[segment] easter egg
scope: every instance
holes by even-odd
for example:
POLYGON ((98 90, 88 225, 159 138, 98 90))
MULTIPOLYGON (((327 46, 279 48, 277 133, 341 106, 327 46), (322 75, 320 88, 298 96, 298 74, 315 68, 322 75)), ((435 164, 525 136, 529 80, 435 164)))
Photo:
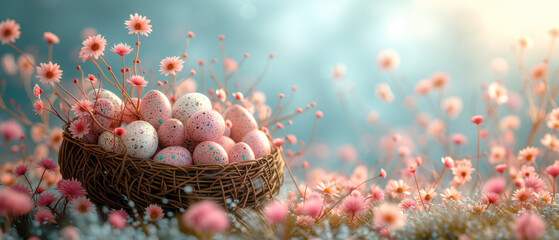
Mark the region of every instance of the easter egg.
MULTIPOLYGON (((125 102, 122 117, 123 122, 127 124, 131 123, 131 122, 139 120, 139 116, 135 114, 139 114, 136 109, 139 106, 137 98, 130 98, 130 100, 126 99, 125 102)), ((141 99, 140 102, 141 104, 141 99)))
POLYGON ((143 97, 139 107, 140 114, 143 120, 149 123, 156 129, 166 120, 172 117, 171 109, 171 105, 167 97, 161 92, 157 90, 151 90, 143 97))
POLYGON ((171 146, 181 146, 184 141, 186 136, 186 132, 185 127, 182 122, 173 118, 171 118, 164 121, 161 125, 157 131, 158 135, 159 142, 159 146, 164 148, 171 146))
POLYGON ((222 136, 225 130, 225 123, 223 117, 217 112, 213 110, 202 110, 195 113, 188 119, 186 127, 187 132, 188 136, 191 140, 198 141, 204 141, 217 140, 221 136, 222 136))
POLYGON ((234 104, 225 111, 223 116, 225 120, 230 120, 232 124, 230 135, 230 138, 237 142, 241 140, 247 133, 253 130, 257 129, 257 125, 256 121, 251 113, 241 106, 236 104, 234 104))
POLYGON ((97 121, 100 124, 94 123, 92 128, 95 133, 101 133, 105 131, 103 128, 107 129, 111 128, 111 127, 113 123, 113 118, 115 110, 113 105, 111 101, 107 99, 99 99, 95 102, 94 107, 94 116, 97 121))
POLYGON ((209 141, 204 141, 197 145, 194 151, 193 156, 193 162, 198 165, 203 164, 222 164, 229 163, 227 152, 225 150, 222 146, 215 142, 209 141))
POLYGON ((106 131, 100 135, 98 140, 98 144, 104 151, 116 153, 120 155, 123 155, 126 151, 126 149, 119 137, 115 136, 112 132, 106 131))
POLYGON ((249 145, 243 142, 238 142, 240 143, 237 143, 229 150, 228 155, 230 162, 241 162, 247 160, 254 160, 255 158, 254 152, 252 150, 249 145))
POLYGON ((266 134, 259 130, 254 130, 249 132, 242 138, 241 142, 247 143, 253 151, 255 156, 255 158, 260 158, 265 156, 271 152, 271 147, 270 143, 266 134))
POLYGON ((235 143, 231 138, 225 136, 221 136, 215 141, 219 144, 228 152, 230 151, 231 147, 232 147, 236 144, 235 143))
POLYGON ((123 104, 121 98, 119 97, 114 93, 106 89, 102 89, 98 90, 92 90, 87 94, 87 98, 91 101, 93 101, 100 99, 104 99, 108 100, 113 104, 113 108, 118 111, 115 111, 115 118, 119 115, 118 113, 121 109, 123 104), (97 99, 96 98, 97 95, 97 99))
POLYGON ((192 158, 190 153, 186 148, 179 146, 171 146, 166 148, 165 148, 157 153, 154 157, 153 160, 156 162, 160 162, 169 164, 177 166, 185 166, 192 165, 192 158))
POLYGON ((151 158, 157 150, 158 144, 158 138, 157 133, 154 127, 148 122, 139 120, 140 121, 135 121, 126 126, 126 133, 123 138, 124 142, 128 148, 128 154, 133 157, 140 158, 151 158))
POLYGON ((187 122, 191 115, 201 110, 212 110, 212 104, 209 98, 203 94, 199 93, 188 93, 177 99, 175 103, 172 108, 172 117, 180 120, 183 124, 183 125, 187 126, 187 122))

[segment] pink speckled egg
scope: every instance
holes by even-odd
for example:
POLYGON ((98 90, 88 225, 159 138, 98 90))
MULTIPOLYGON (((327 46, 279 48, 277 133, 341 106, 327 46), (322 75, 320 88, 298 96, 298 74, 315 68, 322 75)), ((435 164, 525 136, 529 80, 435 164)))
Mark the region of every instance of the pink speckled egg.
POLYGON ((186 136, 186 132, 185 127, 178 119, 171 118, 164 121, 161 125, 157 131, 159 140, 159 146, 164 148, 171 146, 181 146, 184 141, 186 136))
POLYGON ((157 130, 162 123, 166 120, 172 117, 171 105, 168 98, 161 92, 157 90, 151 90, 143 97, 139 107, 140 114, 143 120, 149 123, 157 130))
POLYGON ((237 142, 241 140, 247 133, 253 130, 257 129, 257 124, 252 114, 243 107, 239 105, 235 104, 230 107, 224 112, 224 120, 230 120, 232 124, 230 136, 233 140, 237 142))
POLYGON ((235 143, 231 138, 225 136, 221 136, 215 141, 219 144, 228 152, 230 151, 231 147, 232 147, 236 144, 235 143))
POLYGON ((265 156, 271 152, 271 147, 270 143, 266 134, 259 130, 254 130, 249 132, 242 138, 241 142, 247 143, 251 148, 253 151, 256 158, 260 158, 265 156))
POLYGON ((217 112, 213 110, 202 110, 193 114, 189 119, 186 126, 187 134, 190 139, 196 141, 210 141, 217 140, 221 136, 222 136, 225 130, 225 123, 223 117, 217 112))
MULTIPOLYGON (((131 100, 132 101, 125 99, 125 106, 123 110, 123 114, 122 119, 124 123, 128 124, 134 121, 135 121, 139 120, 138 116, 134 113, 136 113, 136 109, 138 106, 138 99, 136 98, 130 98, 131 100)), ((141 104, 141 99, 140 102, 141 104)))
POLYGON ((254 160, 255 158, 254 152, 252 150, 249 145, 243 142, 238 142, 240 143, 236 143, 228 152, 228 155, 230 162, 241 162, 247 160, 254 160))
POLYGON ((106 99, 110 101, 115 109, 121 109, 122 105, 122 101, 120 97, 119 97, 114 93, 106 89, 102 89, 100 90, 92 90, 87 94, 87 98, 91 101, 95 102, 93 101, 100 99, 106 99))
MULTIPOLYGON (((112 127, 113 121, 112 119, 115 111, 114 107, 111 101, 107 99, 98 99, 94 104, 94 115, 97 120, 101 126, 108 129, 112 127)), ((100 127, 96 122, 92 126, 93 131, 98 134, 99 134, 105 131, 104 129, 100 127)))
POLYGON ((215 142, 209 141, 204 141, 197 145, 194 151, 193 156, 193 160, 194 164, 198 165, 205 164, 222 164, 229 163, 227 152, 225 150, 222 146, 215 142))
POLYGON ((158 145, 158 137, 157 132, 153 126, 149 122, 138 120, 140 121, 135 121, 126 126, 126 133, 123 138, 124 142, 128 148, 128 154, 133 157, 140 158, 151 158, 155 153, 157 149, 158 145))
POLYGON ((169 164, 177 166, 187 166, 192 165, 192 159, 191 154, 186 148, 179 146, 171 146, 166 148, 165 148, 157 153, 154 157, 153 160, 156 162, 160 162, 169 164))
POLYGON ((123 144, 119 137, 115 136, 112 132, 106 131, 99 136, 98 143, 98 145, 104 150, 108 152, 118 153, 116 154, 122 155, 125 153, 126 149, 123 144))
POLYGON ((195 113, 201 110, 211 110, 212 106, 211 102, 209 98, 203 94, 199 93, 188 93, 177 99, 172 108, 172 114, 173 118, 179 119, 186 127, 189 118, 195 113))

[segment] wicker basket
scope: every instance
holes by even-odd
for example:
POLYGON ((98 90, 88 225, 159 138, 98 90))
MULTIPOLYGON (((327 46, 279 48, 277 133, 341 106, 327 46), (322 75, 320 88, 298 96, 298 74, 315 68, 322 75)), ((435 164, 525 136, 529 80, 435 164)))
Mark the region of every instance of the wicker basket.
POLYGON ((191 204, 204 199, 212 200, 226 207, 228 199, 236 202, 237 207, 252 207, 258 205, 261 200, 273 198, 279 191, 284 181, 284 161, 281 148, 272 147, 272 153, 260 159, 219 165, 196 165, 181 167, 168 164, 155 162, 150 159, 140 159, 122 156, 109 152, 105 152, 100 146, 72 138, 66 128, 58 159, 62 176, 66 179, 74 178, 80 181, 88 193, 88 197, 95 203, 117 209, 123 208, 129 211, 135 208, 141 212, 150 204, 159 204, 167 211, 178 212, 181 208, 185 209, 191 204), (132 200, 133 205, 129 204, 132 200))

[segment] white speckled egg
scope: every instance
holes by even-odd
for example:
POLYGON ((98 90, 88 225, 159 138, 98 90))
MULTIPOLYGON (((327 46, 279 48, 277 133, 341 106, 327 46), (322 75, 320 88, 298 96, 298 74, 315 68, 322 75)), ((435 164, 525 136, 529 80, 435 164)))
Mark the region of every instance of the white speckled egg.
POLYGON ((124 154, 126 150, 125 147, 119 137, 115 136, 112 132, 106 131, 99 136, 98 143, 102 149, 108 152, 113 152, 122 155, 124 154))
POLYGON ((238 142, 240 143, 236 143, 228 152, 228 155, 230 162, 240 162, 248 160, 254 160, 255 158, 254 152, 252 150, 249 145, 243 142, 238 142))
MULTIPOLYGON (((128 124, 134 121, 135 121, 139 120, 138 116, 134 113, 136 113, 136 108, 139 106, 137 98, 131 98, 130 97, 131 101, 127 99, 125 101, 125 106, 123 110, 123 114, 122 119, 124 123, 128 124)), ((140 102, 141 104, 141 99, 140 102)))
MULTIPOLYGON (((114 109, 116 109, 120 110, 122 106, 122 102, 121 98, 117 96, 117 95, 110 91, 105 89, 101 89, 98 94, 98 98, 101 99, 106 99, 110 101, 113 105, 114 109)), ((95 101, 96 91, 99 91, 97 90, 92 90, 87 94, 87 98, 91 101, 95 101)))
POLYGON ((225 128, 225 123, 223 117, 217 112, 213 110, 202 110, 193 114, 189 119, 187 123, 186 128, 188 136, 191 140, 198 141, 212 141, 216 140, 224 134, 225 128))
POLYGON ((171 118, 164 121, 159 128, 157 132, 158 132, 159 146, 164 148, 171 146, 181 146, 184 141, 186 136, 186 132, 185 127, 178 119, 171 118))
POLYGON ((229 163, 227 152, 225 150, 222 146, 215 142, 209 141, 204 141, 197 145, 194 151, 193 156, 193 162, 198 165, 205 164, 222 164, 229 163))
POLYGON ((270 143, 266 134, 259 130, 254 130, 249 132, 242 138, 241 142, 247 143, 251 148, 254 152, 255 158, 260 158, 265 156, 271 152, 271 147, 270 143))
POLYGON ((243 107, 239 105, 234 104, 225 111, 223 116, 225 120, 230 120, 232 124, 230 135, 230 138, 237 142, 241 140, 247 133, 253 130, 257 129, 257 124, 252 114, 243 107))
POLYGON ((139 108, 140 114, 143 120, 151 124, 157 130, 162 123, 166 120, 172 117, 171 109, 171 105, 168 98, 161 91, 155 90, 151 90, 141 100, 139 108))
POLYGON ((199 93, 188 93, 179 98, 175 103, 172 108, 172 114, 173 118, 179 119, 187 127, 187 122, 191 115, 201 110, 212 110, 212 104, 209 98, 203 94, 199 93))
POLYGON ((169 164, 177 166, 187 166, 192 165, 192 159, 191 154, 186 148, 179 146, 171 146, 166 148, 165 148, 157 153, 154 157, 153 160, 156 162, 160 162, 169 164))
POLYGON ((125 143, 128 148, 128 154, 133 157, 140 158, 151 158, 157 150, 158 144, 158 138, 157 133, 154 127, 148 122, 139 120, 131 123, 126 126, 126 133, 123 138, 125 143))
POLYGON ((236 144, 235 143, 231 138, 224 136, 222 136, 215 141, 222 146, 228 153, 232 147, 236 144))
POLYGON ((111 101, 107 99, 98 99, 94 104, 94 114, 95 118, 103 128, 99 126, 98 124, 94 122, 93 127, 94 128, 92 128, 95 133, 99 134, 105 131, 104 128, 108 129, 112 127, 113 121, 112 117, 113 118, 115 110, 113 105, 111 101))

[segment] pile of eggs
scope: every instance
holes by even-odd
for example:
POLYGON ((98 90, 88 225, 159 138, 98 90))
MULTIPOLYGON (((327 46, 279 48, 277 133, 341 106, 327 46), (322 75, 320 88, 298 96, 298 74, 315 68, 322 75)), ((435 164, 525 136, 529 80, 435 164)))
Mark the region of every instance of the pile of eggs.
POLYGON ((92 128, 84 139, 90 143, 97 142, 103 150, 124 155, 128 148, 128 155, 137 158, 150 158, 154 161, 179 166, 210 164, 222 164, 257 159, 265 156, 271 152, 270 142, 266 134, 258 128, 256 121, 251 113, 241 105, 231 104, 222 114, 212 109, 212 103, 206 95, 196 92, 184 94, 172 105, 165 94, 157 90, 150 90, 139 102, 140 119, 134 114, 138 99, 134 98, 124 102, 113 93, 105 89, 101 89, 97 92, 89 92, 88 99, 95 100, 94 117, 104 128, 99 127, 88 115, 92 128), (122 141, 111 132, 102 129, 113 129, 125 124, 125 133, 122 137, 122 141))

